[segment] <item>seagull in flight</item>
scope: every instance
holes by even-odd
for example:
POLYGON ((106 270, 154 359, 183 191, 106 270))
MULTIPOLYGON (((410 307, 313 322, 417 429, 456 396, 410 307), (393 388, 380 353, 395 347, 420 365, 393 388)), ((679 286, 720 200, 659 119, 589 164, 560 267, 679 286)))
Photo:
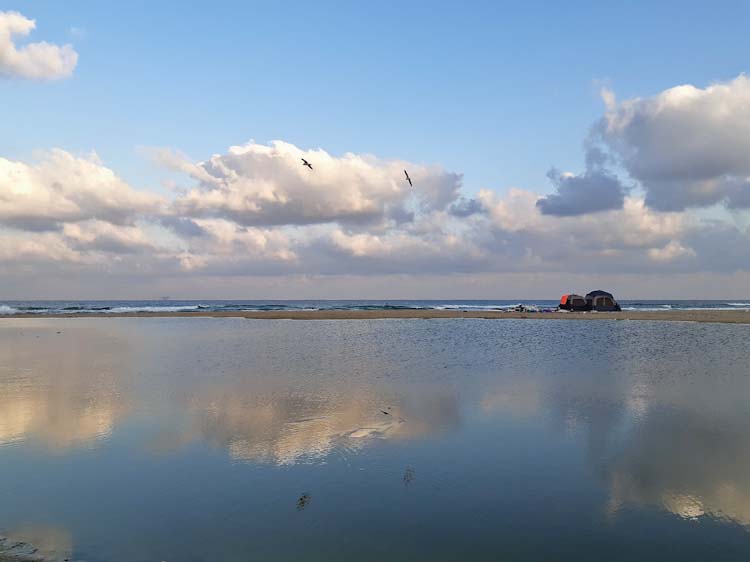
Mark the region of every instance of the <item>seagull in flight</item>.
POLYGON ((406 178, 406 179, 411 187, 413 187, 412 181, 407 171, 405 169, 404 171, 406 178))
POLYGON ((313 168, 312 166, 306 159, 302 158, 301 158, 303 165, 313 170, 313 168))

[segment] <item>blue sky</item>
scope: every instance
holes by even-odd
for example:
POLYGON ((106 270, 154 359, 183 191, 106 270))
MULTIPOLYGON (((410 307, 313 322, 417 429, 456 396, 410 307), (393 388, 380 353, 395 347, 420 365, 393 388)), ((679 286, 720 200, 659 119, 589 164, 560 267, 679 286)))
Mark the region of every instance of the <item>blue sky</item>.
POLYGON ((1 154, 25 158, 33 150, 55 146, 74 151, 94 150, 123 177, 142 188, 158 185, 158 174, 136 149, 140 146, 171 146, 198 160, 250 139, 263 142, 281 138, 304 148, 322 147, 334 154, 352 151, 438 164, 464 173, 467 191, 511 186, 550 189, 545 174, 551 165, 578 172, 584 164, 581 143, 589 126, 602 113, 599 84, 609 84, 620 98, 649 95, 682 83, 700 84, 729 79, 747 69, 749 4, 741 2, 713 5, 703 2, 578 3, 296 2, 5 2, 5 6, 38 20, 36 35, 54 43, 72 43, 81 56, 74 80, 41 86, 35 82, 5 82, 0 93, 4 134, 0 139, 1 154))
POLYGON ((515 3, 361 2, 18 2, 0 3, 0 196, 0 258, 6 265, 0 297, 148 297, 166 293, 184 297, 367 298, 428 297, 501 298, 554 296, 586 282, 626 291, 625 296, 745 296, 750 276, 750 159, 750 83, 747 58, 750 5, 744 2, 515 3), (300 156, 315 162, 315 172, 300 169, 300 156), (405 166, 416 181, 413 190, 402 178, 405 166))

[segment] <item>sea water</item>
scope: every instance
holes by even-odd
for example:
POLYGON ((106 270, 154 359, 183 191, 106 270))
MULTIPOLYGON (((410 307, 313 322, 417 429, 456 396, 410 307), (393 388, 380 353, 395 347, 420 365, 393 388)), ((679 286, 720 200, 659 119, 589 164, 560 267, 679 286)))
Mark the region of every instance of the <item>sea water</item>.
POLYGON ((620 321, 466 320, 389 320, 305 321, 187 318, 0 319, 0 537, 0 551, 91 562, 296 560, 431 561, 476 560, 665 561, 750 559, 750 432, 749 325, 620 321))
MULTIPOLYGON (((165 298, 158 300, 97 300, 91 301, 73 300, 0 301, 0 317, 21 314, 57 315, 125 313, 269 311, 336 310, 413 310, 510 311, 520 306, 540 311, 555 309, 560 301, 556 299, 499 300, 174 300, 165 298)), ((721 310, 741 310, 750 311, 750 299, 726 299, 722 300, 625 300, 619 301, 624 311, 721 310)))

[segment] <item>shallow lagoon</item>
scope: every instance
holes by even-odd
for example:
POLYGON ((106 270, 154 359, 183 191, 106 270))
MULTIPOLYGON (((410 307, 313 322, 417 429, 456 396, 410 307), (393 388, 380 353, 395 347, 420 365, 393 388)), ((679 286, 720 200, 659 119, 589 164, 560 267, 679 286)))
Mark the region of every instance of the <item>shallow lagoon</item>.
POLYGON ((440 320, 290 321, 195 318, 0 320, 0 535, 7 537, 2 548, 90 562, 296 560, 534 560, 745 560, 750 558, 750 326, 628 321, 440 320))

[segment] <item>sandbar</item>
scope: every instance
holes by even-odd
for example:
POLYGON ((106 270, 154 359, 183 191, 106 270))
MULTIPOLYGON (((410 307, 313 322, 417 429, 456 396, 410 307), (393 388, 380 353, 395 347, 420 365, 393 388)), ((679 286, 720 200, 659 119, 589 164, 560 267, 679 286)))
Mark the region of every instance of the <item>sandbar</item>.
POLYGON ((750 324, 750 311, 740 310, 688 310, 654 311, 592 312, 527 312, 459 310, 413 309, 399 309, 387 310, 337 310, 229 311, 150 312, 118 313, 33 314, 14 314, 0 317, 8 319, 19 318, 124 318, 132 317, 143 318, 241 318, 259 320, 364 320, 387 319, 525 319, 548 320, 593 320, 674 321, 743 324, 750 324))

